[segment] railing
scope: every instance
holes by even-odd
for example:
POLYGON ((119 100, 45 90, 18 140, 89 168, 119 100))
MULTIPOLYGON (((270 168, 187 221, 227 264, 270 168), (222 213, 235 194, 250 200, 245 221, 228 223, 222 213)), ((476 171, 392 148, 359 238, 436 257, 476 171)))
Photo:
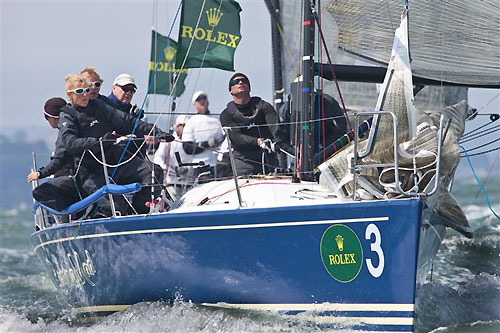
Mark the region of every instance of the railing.
MULTIPOLYGON (((434 187, 428 192, 419 192, 416 181, 414 185, 415 192, 408 192, 403 190, 400 185, 399 178, 398 147, 399 145, 397 136, 398 130, 397 117, 392 111, 365 111, 354 113, 355 120, 354 151, 354 155, 351 167, 351 172, 353 175, 353 200, 356 200, 356 187, 358 175, 360 174, 362 168, 387 167, 394 167, 394 176, 396 188, 400 194, 411 197, 426 197, 432 195, 437 191, 439 184, 439 180, 441 153, 443 138, 443 127, 445 114, 441 114, 438 132, 437 163, 436 164, 436 169, 434 177, 434 187), (369 155, 372 150, 375 141, 370 139, 364 153, 358 154, 358 146, 359 116, 374 115, 376 116, 391 115, 393 122, 394 158, 394 163, 364 164, 358 164, 358 160, 369 155)), ((414 169, 417 167, 414 164, 414 169)))
POLYGON ((225 127, 223 129, 225 133, 227 139, 229 152, 230 161, 232 170, 233 178, 233 179, 235 183, 235 187, 238 199, 239 207, 244 207, 244 203, 242 200, 241 194, 237 178, 237 172, 235 164, 234 156, 233 154, 231 141, 229 135, 229 130, 231 130, 231 128, 225 127))

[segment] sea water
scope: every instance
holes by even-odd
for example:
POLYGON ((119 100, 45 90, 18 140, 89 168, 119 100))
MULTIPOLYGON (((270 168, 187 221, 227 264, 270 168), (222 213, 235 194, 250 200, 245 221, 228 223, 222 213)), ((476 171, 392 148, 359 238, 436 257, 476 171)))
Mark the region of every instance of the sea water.
MULTIPOLYGON (((82 321, 74 316, 51 282, 29 243, 29 237, 35 228, 31 211, 19 209, 0 212, 0 332, 217 332, 262 332, 341 331, 350 329, 340 326, 321 327, 315 324, 307 313, 293 316, 258 311, 212 308, 194 304, 179 295, 172 305, 159 302, 138 304, 96 322, 82 321)), ((417 290, 416 315, 416 330, 422 332, 500 332, 500 222, 489 210, 482 192, 474 199, 479 187, 472 179, 455 181, 453 192, 466 214, 476 235, 472 241, 449 229, 436 258, 428 282, 417 290)), ((500 213, 500 176, 488 181, 487 191, 494 210, 500 213)))

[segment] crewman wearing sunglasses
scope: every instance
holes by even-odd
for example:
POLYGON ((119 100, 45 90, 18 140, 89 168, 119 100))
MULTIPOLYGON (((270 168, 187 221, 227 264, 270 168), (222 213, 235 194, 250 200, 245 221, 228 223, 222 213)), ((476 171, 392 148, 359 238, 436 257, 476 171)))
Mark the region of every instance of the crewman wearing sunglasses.
MULTIPOLYGON (((92 154, 97 157, 101 156, 100 142, 102 139, 107 164, 115 165, 119 162, 128 161, 116 168, 109 168, 108 174, 113 176, 113 182, 120 184, 139 182, 144 186, 140 192, 134 194, 132 201, 133 210, 141 214, 147 213, 149 209, 145 204, 151 197, 151 190, 153 185, 156 195, 161 191, 157 181, 152 182, 151 171, 154 166, 148 159, 142 159, 136 156, 130 156, 115 139, 125 135, 133 134, 140 138, 147 138, 154 125, 141 121, 136 123, 136 119, 128 113, 118 111, 97 99, 89 99, 90 89, 86 80, 81 76, 67 75, 65 88, 67 95, 71 102, 68 106, 62 108, 59 123, 59 137, 65 149, 79 164, 78 176, 85 191, 90 194, 106 184, 102 165, 95 160, 92 154)), ((108 217, 111 213, 111 207, 107 197, 103 197, 100 206, 100 212, 108 217)), ((174 140, 173 136, 156 128, 157 138, 168 142, 174 140)), ((155 167, 155 175, 157 179, 162 180, 161 167, 155 167)), ((123 215, 127 213, 124 207, 117 207, 123 215)))
POLYGON ((86 66, 79 74, 86 80, 88 84, 90 89, 89 97, 92 101, 92 99, 98 99, 107 104, 113 106, 111 101, 105 96, 100 94, 100 89, 102 85, 103 80, 97 72, 95 68, 90 66, 86 66))
POLYGON ((144 112, 141 112, 140 108, 136 104, 132 105, 131 102, 134 95, 137 89, 134 78, 128 74, 121 74, 116 77, 113 83, 112 89, 112 93, 108 97, 109 101, 111 102, 113 107, 124 112, 129 113, 136 117, 139 115, 141 119, 144 117, 144 112))
MULTIPOLYGON (((251 86, 248 77, 242 73, 236 73, 229 79, 229 91, 233 98, 233 101, 229 102, 220 117, 220 121, 223 127, 230 127, 229 136, 234 152, 236 169, 238 176, 254 174, 266 174, 273 171, 278 164, 277 158, 274 150, 275 136, 277 127, 278 117, 277 113, 271 104, 267 103, 259 97, 250 97, 251 86)), ((226 152, 221 160, 217 165, 217 176, 222 177, 231 176, 231 171, 228 155, 226 152)))

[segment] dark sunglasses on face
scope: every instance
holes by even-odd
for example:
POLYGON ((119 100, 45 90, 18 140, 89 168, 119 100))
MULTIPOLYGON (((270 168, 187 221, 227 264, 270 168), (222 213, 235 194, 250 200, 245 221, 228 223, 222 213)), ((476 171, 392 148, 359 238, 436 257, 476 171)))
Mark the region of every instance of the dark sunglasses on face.
POLYGON ((200 96, 196 99, 196 102, 200 102, 204 100, 207 100, 207 96, 202 95, 200 96))
POLYGON ((102 83, 103 82, 97 81, 93 81, 95 82, 91 82, 91 86, 98 88, 101 87, 102 83))
POLYGON ((245 84, 249 85, 249 80, 246 78, 236 78, 232 80, 231 79, 230 85, 233 86, 239 84, 240 82, 245 84))
POLYGON ((79 88, 71 90, 66 91, 69 92, 67 93, 72 92, 76 94, 81 95, 85 93, 89 93, 91 89, 87 87, 88 88, 79 88))
POLYGON ((136 88, 134 87, 120 86, 121 89, 125 92, 129 92, 134 93, 136 92, 136 88))

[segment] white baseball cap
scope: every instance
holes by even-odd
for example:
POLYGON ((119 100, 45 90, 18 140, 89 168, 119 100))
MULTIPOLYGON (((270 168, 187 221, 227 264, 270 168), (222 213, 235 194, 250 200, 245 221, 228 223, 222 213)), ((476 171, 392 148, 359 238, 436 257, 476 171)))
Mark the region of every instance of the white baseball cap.
POLYGON ((120 75, 116 77, 113 83, 113 85, 124 86, 130 84, 134 85, 137 89, 134 78, 131 75, 127 74, 120 74, 120 75))
POLYGON ((177 116, 174 126, 180 125, 182 124, 186 124, 189 119, 190 118, 186 115, 180 115, 178 116, 177 116))
POLYGON ((202 95, 207 96, 207 94, 203 91, 198 91, 194 93, 192 97, 192 103, 194 104, 198 98, 198 97, 202 95))

